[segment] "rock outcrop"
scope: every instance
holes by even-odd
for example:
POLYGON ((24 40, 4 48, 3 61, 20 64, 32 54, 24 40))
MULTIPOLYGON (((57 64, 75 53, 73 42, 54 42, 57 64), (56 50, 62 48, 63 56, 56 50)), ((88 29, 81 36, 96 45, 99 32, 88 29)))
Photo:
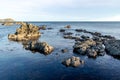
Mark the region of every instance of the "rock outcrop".
POLYGON ((31 42, 29 42, 27 46, 26 45, 25 49, 38 52, 42 53, 46 55, 50 54, 54 49, 52 46, 45 42, 41 42, 33 41, 31 42))
POLYGON ((62 64, 66 66, 67 67, 71 67, 69 66, 73 67, 77 67, 81 65, 82 64, 84 64, 84 61, 82 59, 81 61, 79 57, 72 56, 72 57, 67 59, 62 62, 62 64))
POLYGON ((16 34, 10 34, 8 35, 8 39, 15 41, 24 41, 38 39, 39 38, 41 34, 40 35, 39 28, 38 27, 32 24, 24 23, 19 23, 21 24, 20 28, 17 29, 15 33, 16 34))
POLYGON ((86 55, 86 53, 88 57, 96 58, 98 56, 103 56, 106 52, 105 51, 105 47, 102 43, 94 41, 93 39, 89 39, 87 40, 83 41, 85 40, 81 41, 76 41, 75 45, 73 46, 74 50, 73 49, 74 52, 82 55, 86 55))
POLYGON ((75 52, 76 52, 80 54, 85 54, 87 49, 91 46, 97 45, 96 44, 96 42, 91 39, 81 42, 80 41, 76 42, 74 46, 73 45, 74 51, 75 52))

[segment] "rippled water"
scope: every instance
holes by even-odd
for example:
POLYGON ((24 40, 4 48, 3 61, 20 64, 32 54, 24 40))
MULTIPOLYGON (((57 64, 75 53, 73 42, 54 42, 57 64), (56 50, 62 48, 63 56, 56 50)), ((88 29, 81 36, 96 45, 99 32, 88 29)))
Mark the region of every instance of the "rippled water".
POLYGON ((5 27, 6 26, 0 26, 0 80, 91 80, 120 80, 120 60, 114 58, 108 55, 98 57, 95 59, 88 58, 87 56, 83 56, 75 54, 74 54, 72 50, 73 50, 72 46, 74 45, 74 40, 69 40, 63 39, 61 34, 59 33, 59 29, 64 28, 64 26, 69 25, 69 24, 73 27, 69 30, 73 32, 74 32, 74 29, 80 29, 78 28, 86 29, 90 31, 97 31, 102 33, 103 34, 109 34, 114 36, 118 39, 120 39, 120 23, 118 22, 114 22, 108 23, 104 22, 99 23, 93 22, 40 22, 30 22, 32 23, 39 26, 40 25, 47 25, 47 27, 51 27, 54 29, 50 30, 43 30, 39 31, 44 33, 39 40, 48 42, 49 44, 55 47, 55 50, 49 55, 44 55, 37 52, 35 53, 31 53, 33 52, 24 49, 22 44, 17 42, 13 42, 8 40, 7 35, 15 32, 17 27, 20 27, 17 25, 5 27), (61 64, 62 61, 67 58, 73 56, 73 55, 76 56, 80 57, 81 59, 85 61, 85 64, 77 68, 67 67, 61 64), (69 50, 70 51, 66 53, 62 53, 61 50, 61 49, 65 49, 63 48, 68 48, 69 50))

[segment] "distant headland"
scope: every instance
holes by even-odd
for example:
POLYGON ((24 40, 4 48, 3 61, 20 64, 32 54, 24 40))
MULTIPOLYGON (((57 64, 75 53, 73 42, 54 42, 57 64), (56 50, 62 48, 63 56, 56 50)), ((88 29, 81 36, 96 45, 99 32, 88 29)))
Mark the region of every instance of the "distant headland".
POLYGON ((0 19, 0 23, 2 23, 2 25, 9 26, 13 25, 15 21, 14 19, 10 18, 6 18, 4 19, 0 19))

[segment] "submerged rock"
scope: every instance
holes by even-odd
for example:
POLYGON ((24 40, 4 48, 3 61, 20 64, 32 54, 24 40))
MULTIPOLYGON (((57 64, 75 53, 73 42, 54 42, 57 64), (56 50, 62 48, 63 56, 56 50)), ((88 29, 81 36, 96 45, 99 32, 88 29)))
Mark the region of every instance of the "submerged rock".
POLYGON ((8 39, 16 41, 24 41, 29 40, 38 39, 39 38, 41 34, 40 35, 39 28, 38 27, 32 24, 23 23, 19 23, 21 24, 20 28, 17 29, 15 33, 16 34, 10 34, 8 35, 8 39))
POLYGON ((74 33, 70 32, 64 32, 63 35, 72 35, 74 33))
POLYGON ((62 62, 62 64, 68 67, 70 66, 73 67, 77 67, 81 65, 82 64, 84 64, 84 61, 82 59, 81 61, 79 57, 71 56, 73 57, 69 58, 62 62))
POLYGON ((33 42, 29 42, 28 45, 24 48, 28 50, 40 52, 46 55, 50 54, 54 49, 52 46, 45 42, 41 42, 31 41, 33 42))
POLYGON ((64 53, 68 52, 68 49, 62 49, 61 52, 64 53))
POLYGON ((65 32, 65 29, 60 29, 59 32, 65 32))
POLYGON ((70 39, 79 40, 80 38, 81 37, 76 37, 69 35, 65 35, 62 37, 66 39, 70 39))
POLYGON ((86 32, 86 30, 84 29, 75 29, 76 32, 86 32))
POLYGON ((51 30, 54 28, 50 27, 46 29, 51 30))

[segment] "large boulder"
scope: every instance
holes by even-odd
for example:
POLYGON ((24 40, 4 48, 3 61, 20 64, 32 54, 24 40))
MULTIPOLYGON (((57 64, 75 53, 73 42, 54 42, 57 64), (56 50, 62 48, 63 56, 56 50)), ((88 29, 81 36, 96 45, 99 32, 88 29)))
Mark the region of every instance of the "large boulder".
POLYGON ((17 29, 15 33, 16 34, 10 34, 8 35, 8 39, 16 41, 22 41, 31 40, 38 39, 39 38, 41 34, 40 35, 39 28, 38 27, 32 24, 24 23, 19 23, 21 24, 20 28, 17 29))
POLYGON ((73 56, 63 61, 62 64, 68 67, 71 67, 69 66, 73 67, 77 67, 81 65, 82 64, 84 64, 84 61, 82 60, 79 59, 81 58, 73 56))
POLYGON ((89 39, 87 40, 83 41, 85 40, 81 41, 76 41, 75 45, 73 46, 74 50, 73 49, 74 52, 82 55, 86 55, 86 53, 88 57, 92 58, 96 58, 98 56, 102 56, 106 54, 104 53, 106 53, 104 44, 101 42, 94 41, 93 39, 89 39))
POLYGON ((29 42, 27 46, 24 48, 28 50, 40 52, 46 55, 50 54, 54 49, 52 46, 45 42, 41 42, 34 41, 30 42, 29 42))
POLYGON ((107 52, 107 54, 117 57, 120 57, 120 40, 108 40, 110 41, 106 41, 105 44, 105 48, 107 52))
POLYGON ((80 54, 86 54, 86 50, 91 46, 96 45, 96 42, 94 40, 90 39, 87 40, 82 42, 76 42, 74 46, 73 45, 74 50, 73 51, 80 54))

